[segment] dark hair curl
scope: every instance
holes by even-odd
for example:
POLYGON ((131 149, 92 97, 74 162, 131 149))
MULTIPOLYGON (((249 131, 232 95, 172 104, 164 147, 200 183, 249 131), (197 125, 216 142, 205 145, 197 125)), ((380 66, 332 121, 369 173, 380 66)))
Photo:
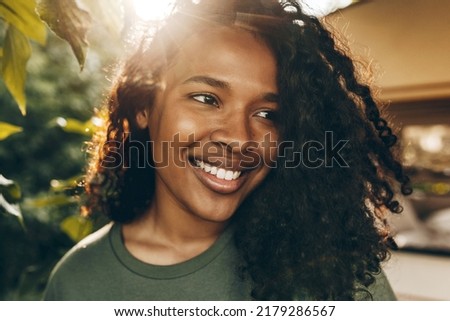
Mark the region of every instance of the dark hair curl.
POLYGON ((138 48, 124 64, 107 101, 107 128, 94 139, 95 150, 86 186, 89 195, 87 207, 90 212, 101 211, 114 221, 129 222, 142 215, 149 206, 154 192, 154 168, 138 166, 141 159, 130 157, 133 142, 149 142, 148 131, 139 129, 135 122, 135 114, 144 107, 152 105, 158 85, 158 77, 162 69, 171 62, 183 40, 190 35, 215 24, 231 26, 248 30, 264 41, 273 52, 278 64, 278 84, 280 100, 280 112, 277 118, 281 140, 295 143, 292 148, 285 148, 277 160, 277 165, 259 187, 247 198, 234 215, 236 244, 245 262, 241 270, 253 280, 252 296, 256 299, 289 300, 301 297, 303 293, 314 299, 353 300, 358 291, 367 293, 367 287, 374 282, 374 275, 380 272, 380 263, 387 258, 389 245, 393 242, 388 232, 385 220, 386 212, 399 213, 402 207, 394 199, 397 183, 405 195, 411 192, 408 178, 391 150, 396 142, 396 136, 382 117, 369 87, 361 82, 352 60, 335 42, 335 35, 326 29, 318 19, 304 14, 296 2, 271 0, 204 0, 197 4, 186 0, 178 2, 178 9, 152 37, 144 37, 138 48), (303 166, 287 166, 298 157, 305 143, 313 141, 323 142, 330 131, 335 141, 348 141, 341 152, 348 166, 318 166, 314 168, 303 166))

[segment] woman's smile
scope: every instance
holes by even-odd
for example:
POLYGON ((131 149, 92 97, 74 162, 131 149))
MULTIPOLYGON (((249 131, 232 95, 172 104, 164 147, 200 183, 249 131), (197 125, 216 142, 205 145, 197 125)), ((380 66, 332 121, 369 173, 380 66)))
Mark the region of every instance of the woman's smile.
POLYGON ((236 192, 245 182, 247 176, 246 174, 242 175, 242 171, 238 171, 229 170, 206 163, 202 161, 196 161, 194 166, 190 161, 189 163, 195 174, 200 181, 208 188, 215 192, 220 193, 226 194, 236 192))
POLYGON ((218 178, 219 179, 229 181, 238 179, 242 173, 242 171, 240 170, 232 170, 216 166, 210 163, 199 160, 194 160, 194 166, 199 169, 209 174, 218 178))

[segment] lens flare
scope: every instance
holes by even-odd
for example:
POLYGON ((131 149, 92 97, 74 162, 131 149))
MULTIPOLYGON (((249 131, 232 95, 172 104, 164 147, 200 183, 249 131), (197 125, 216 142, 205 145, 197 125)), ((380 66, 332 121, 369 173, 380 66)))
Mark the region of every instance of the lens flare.
POLYGON ((133 6, 136 13, 139 18, 145 21, 156 21, 161 20, 170 14, 174 6, 174 0, 132 0, 133 6))

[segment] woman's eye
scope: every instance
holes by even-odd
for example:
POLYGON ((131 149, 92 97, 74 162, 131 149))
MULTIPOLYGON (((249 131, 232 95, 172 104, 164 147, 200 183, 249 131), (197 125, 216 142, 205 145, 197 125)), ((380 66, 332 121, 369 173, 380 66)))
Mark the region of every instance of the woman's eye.
POLYGON ((274 120, 275 118, 275 112, 273 111, 261 111, 257 113, 256 116, 266 119, 270 120, 274 120))
POLYGON ((214 106, 217 107, 219 106, 218 100, 213 95, 205 94, 196 94, 191 96, 193 99, 201 103, 214 106))

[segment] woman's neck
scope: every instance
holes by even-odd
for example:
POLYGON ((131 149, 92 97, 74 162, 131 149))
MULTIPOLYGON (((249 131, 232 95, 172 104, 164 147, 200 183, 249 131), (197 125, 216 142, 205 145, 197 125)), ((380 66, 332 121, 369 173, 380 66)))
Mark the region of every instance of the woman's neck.
POLYGON ((217 239, 225 228, 228 222, 213 222, 204 220, 196 216, 174 203, 167 200, 163 202, 155 201, 146 213, 140 218, 130 223, 123 226, 122 232, 125 245, 132 255, 144 262, 157 265, 170 265, 183 262, 192 258, 207 250, 217 239))

